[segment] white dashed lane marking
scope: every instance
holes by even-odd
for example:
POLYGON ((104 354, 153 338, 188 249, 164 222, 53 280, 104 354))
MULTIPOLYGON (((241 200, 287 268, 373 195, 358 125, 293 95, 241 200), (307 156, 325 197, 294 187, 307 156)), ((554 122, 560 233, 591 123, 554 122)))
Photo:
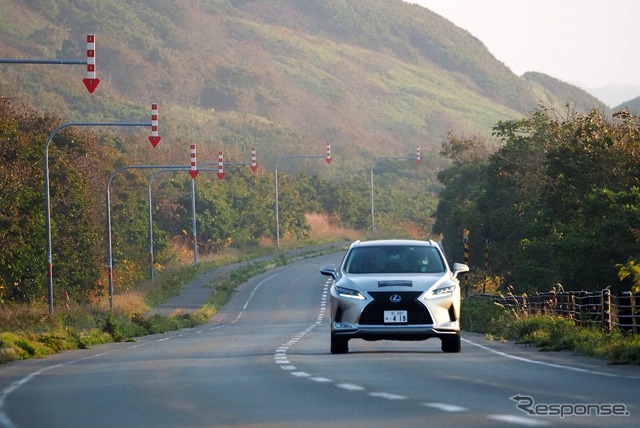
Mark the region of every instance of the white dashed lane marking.
POLYGON ((466 408, 461 406, 444 403, 433 402, 429 402, 427 403, 422 403, 423 406, 433 408, 447 412, 453 413, 458 412, 465 412, 470 410, 466 408))
POLYGON ((331 379, 323 377, 311 377, 311 380, 315 381, 319 383, 328 383, 333 382, 331 379))
POLYGON ((336 386, 342 389, 349 391, 361 391, 365 390, 365 388, 361 386, 353 384, 345 383, 340 383, 342 384, 337 384, 336 386))
POLYGON ((533 427, 542 426, 548 426, 552 424, 547 421, 543 420, 525 417, 521 416, 505 415, 489 415, 488 418, 494 420, 514 424, 522 426, 529 426, 533 427))
POLYGON ((370 395, 368 396, 392 400, 405 400, 409 398, 406 396, 395 394, 388 393, 384 392, 371 392, 367 394, 370 395))

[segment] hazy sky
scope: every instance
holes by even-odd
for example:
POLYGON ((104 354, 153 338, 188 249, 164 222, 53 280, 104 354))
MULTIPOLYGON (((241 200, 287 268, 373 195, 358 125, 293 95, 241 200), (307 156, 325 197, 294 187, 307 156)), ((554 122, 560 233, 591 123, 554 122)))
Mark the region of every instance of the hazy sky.
POLYGON ((519 76, 528 71, 538 71, 585 89, 595 88, 611 84, 629 84, 640 87, 640 0, 407 0, 413 3, 417 3, 444 17, 481 40, 493 55, 519 76))

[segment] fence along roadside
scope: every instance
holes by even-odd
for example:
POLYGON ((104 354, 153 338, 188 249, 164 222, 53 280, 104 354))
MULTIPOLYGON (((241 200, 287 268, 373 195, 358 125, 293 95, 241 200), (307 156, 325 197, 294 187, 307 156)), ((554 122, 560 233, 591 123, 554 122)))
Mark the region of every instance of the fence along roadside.
POLYGON ((599 325, 605 331, 612 331, 615 327, 625 332, 640 333, 640 293, 622 292, 613 295, 608 288, 600 291, 593 292, 579 291, 568 291, 541 293, 530 296, 519 296, 511 295, 507 296, 487 294, 476 294, 474 298, 490 299, 505 307, 542 314, 557 314, 571 319, 579 325, 599 325))

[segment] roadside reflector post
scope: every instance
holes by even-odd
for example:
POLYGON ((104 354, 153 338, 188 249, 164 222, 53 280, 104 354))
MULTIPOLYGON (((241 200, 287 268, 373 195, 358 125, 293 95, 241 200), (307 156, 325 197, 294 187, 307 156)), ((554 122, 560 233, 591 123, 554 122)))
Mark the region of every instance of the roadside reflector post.
POLYGON ((196 145, 191 143, 190 148, 190 169, 189 173, 192 178, 191 184, 192 202, 192 229, 193 245, 194 261, 194 265, 197 265, 198 261, 197 240, 197 225, 196 214, 195 191, 195 180, 198 174, 197 166, 196 161, 196 145))
POLYGON ((488 276, 489 260, 489 251, 490 241, 487 237, 487 239, 485 239, 485 253, 484 262, 485 280, 483 284, 483 294, 485 294, 486 289, 486 285, 489 275, 488 276))
POLYGON ((190 148, 190 169, 189 173, 193 180, 197 177, 198 173, 196 159, 196 145, 191 143, 190 148))
POLYGON ((100 80, 96 78, 95 51, 95 35, 89 34, 86 39, 87 43, 87 48, 86 53, 87 59, 86 63, 87 65, 87 77, 82 80, 89 93, 93 93, 97 87, 100 82, 100 80))
POLYGON ((218 169, 217 176, 219 180, 223 179, 225 174, 224 171, 224 159, 223 152, 219 150, 218 157, 218 169))
MULTIPOLYGON (((470 231, 467 228, 463 229, 463 241, 464 259, 464 263, 468 265, 469 261, 469 242, 468 244, 470 231)), ((465 297, 468 297, 468 283, 463 279, 465 287, 465 297)))
POLYGON ((158 103, 151 103, 151 136, 149 136, 149 140, 153 147, 157 146, 161 139, 159 135, 158 128, 159 123, 158 114, 158 103))
POLYGON ((251 162, 250 167, 253 172, 256 172, 257 168, 257 159, 256 150, 257 149, 253 148, 251 150, 251 162))

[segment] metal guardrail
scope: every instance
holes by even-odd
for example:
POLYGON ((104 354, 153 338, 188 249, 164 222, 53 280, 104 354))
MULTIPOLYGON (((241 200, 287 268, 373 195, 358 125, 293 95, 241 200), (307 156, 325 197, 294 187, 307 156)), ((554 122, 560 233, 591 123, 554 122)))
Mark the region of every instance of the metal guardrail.
POLYGON ((620 292, 613 295, 610 290, 607 289, 595 292, 588 292, 584 291, 574 292, 554 292, 542 293, 529 296, 525 295, 521 296, 510 295, 506 296, 489 294, 478 294, 472 297, 490 299, 505 307, 537 314, 555 314, 570 318, 579 325, 598 325, 605 331, 611 331, 616 328, 626 332, 640 334, 640 293, 620 292))

